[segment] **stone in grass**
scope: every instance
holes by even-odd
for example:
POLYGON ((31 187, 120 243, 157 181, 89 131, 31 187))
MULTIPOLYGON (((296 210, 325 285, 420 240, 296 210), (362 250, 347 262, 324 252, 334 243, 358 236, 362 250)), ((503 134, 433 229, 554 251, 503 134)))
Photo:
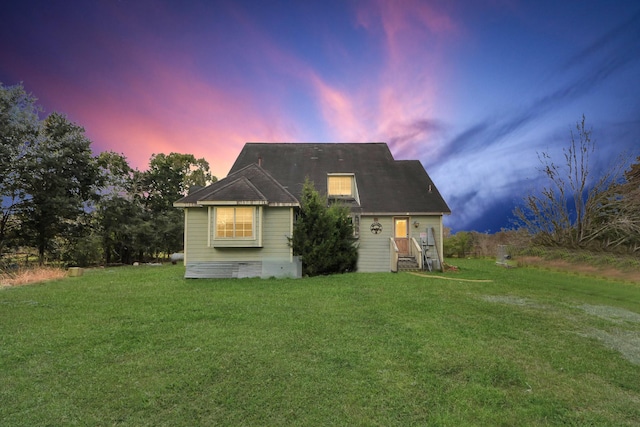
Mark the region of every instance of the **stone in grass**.
POLYGON ((79 277, 83 275, 83 268, 77 267, 69 267, 68 272, 68 276, 71 277, 79 277))

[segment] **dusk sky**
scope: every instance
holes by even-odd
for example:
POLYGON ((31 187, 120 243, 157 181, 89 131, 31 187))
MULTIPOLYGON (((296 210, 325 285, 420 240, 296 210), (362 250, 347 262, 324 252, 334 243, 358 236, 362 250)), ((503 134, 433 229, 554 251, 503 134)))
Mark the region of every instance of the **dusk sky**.
POLYGON ((561 158, 561 150, 570 140, 570 131, 583 114, 597 144, 596 168, 609 166, 621 152, 635 157, 640 147, 640 5, 639 1, 500 0, 474 1, 365 0, 359 1, 190 1, 114 0, 52 1, 10 0, 2 5, 0 16, 0 82, 7 85, 22 83, 44 109, 43 115, 58 110, 85 129, 95 152, 111 150, 124 154, 133 166, 144 170, 152 153, 182 152, 205 158, 218 178, 224 178, 245 142, 387 142, 396 159, 420 159, 454 213, 444 222, 455 230, 497 231, 510 225, 511 211, 527 192, 540 185, 537 153, 544 151, 561 158))

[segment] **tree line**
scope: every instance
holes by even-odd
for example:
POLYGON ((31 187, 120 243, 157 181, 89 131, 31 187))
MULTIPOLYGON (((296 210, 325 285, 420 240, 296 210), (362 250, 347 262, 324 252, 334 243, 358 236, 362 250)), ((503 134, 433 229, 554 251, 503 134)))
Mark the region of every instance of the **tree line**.
MULTIPOLYGON (((54 112, 40 120, 41 109, 32 95, 25 92, 22 85, 5 86, 0 84, 0 259, 25 247, 35 249, 40 263, 50 260, 83 266, 98 263, 112 264, 146 260, 183 249, 184 212, 172 206, 173 202, 186 194, 191 187, 208 185, 217 179, 210 174, 208 161, 187 153, 152 154, 147 170, 141 171, 130 166, 123 155, 109 151, 94 155, 84 129, 60 113, 54 112)), ((546 184, 540 189, 525 196, 522 204, 514 209, 514 228, 496 233, 490 240, 484 233, 460 232, 445 238, 445 256, 465 256, 480 249, 485 253, 490 246, 517 241, 520 246, 526 241, 537 245, 640 253, 640 156, 631 162, 622 160, 603 172, 594 172, 592 161, 596 146, 583 116, 573 131, 559 161, 546 152, 539 153, 540 171, 546 184)), ((357 255, 345 220, 348 216, 343 209, 321 210, 326 203, 308 183, 305 187, 295 232, 291 242, 295 252, 320 261, 315 265, 304 266, 308 274, 325 274, 328 270, 352 271, 357 255), (318 224, 331 224, 340 237, 333 241, 317 234, 318 224), (338 256, 323 257, 319 255, 328 244, 334 256, 338 247, 343 248, 338 256), (314 239, 324 244, 309 244, 314 239)))
POLYGON ((0 83, 0 261, 23 247, 35 248, 40 264, 46 260, 78 265, 126 263, 146 260, 181 250, 183 246, 183 211, 172 207, 172 203, 187 193, 190 187, 207 185, 217 179, 211 175, 207 160, 187 153, 152 154, 147 170, 141 171, 130 166, 124 155, 109 151, 94 155, 84 129, 71 121, 63 114, 54 112, 40 120, 41 109, 36 103, 36 99, 20 85, 6 86, 0 83))

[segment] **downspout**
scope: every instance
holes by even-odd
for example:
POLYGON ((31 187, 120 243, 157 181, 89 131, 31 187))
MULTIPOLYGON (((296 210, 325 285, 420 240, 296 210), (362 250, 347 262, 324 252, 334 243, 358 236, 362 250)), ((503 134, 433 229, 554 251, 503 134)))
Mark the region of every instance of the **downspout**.
MULTIPOLYGON (((293 238, 294 220, 295 214, 294 209, 292 206, 290 209, 290 232, 289 234, 290 238, 293 238)), ((293 247, 290 243, 289 247, 289 251, 290 261, 292 264, 293 260, 293 247)))
POLYGON ((261 248, 262 247, 263 233, 263 206, 259 206, 258 209, 258 217, 259 215, 258 222, 259 231, 258 236, 258 244, 261 248))
POLYGON ((207 247, 211 248, 211 235, 212 231, 211 229, 212 225, 213 217, 212 213, 213 209, 210 205, 206 208, 208 209, 207 216, 207 247))
POLYGON ((188 214, 189 210, 188 208, 184 208, 184 226, 183 247, 183 251, 184 255, 183 260, 183 265, 185 266, 187 265, 188 239, 188 214))
POLYGON ((444 272, 443 239, 444 234, 443 231, 443 215, 440 215, 439 220, 439 238, 437 243, 438 245, 438 250, 440 261, 440 268, 442 272, 444 272))

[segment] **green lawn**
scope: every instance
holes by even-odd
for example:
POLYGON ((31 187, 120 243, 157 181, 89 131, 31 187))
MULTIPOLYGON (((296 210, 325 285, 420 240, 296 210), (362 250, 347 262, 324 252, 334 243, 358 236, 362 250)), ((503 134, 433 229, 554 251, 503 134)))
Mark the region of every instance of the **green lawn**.
POLYGON ((443 275, 453 279, 492 279, 487 283, 419 277, 411 274, 355 274, 295 280, 184 280, 182 266, 132 267, 90 270, 82 277, 0 290, 0 425, 174 426, 215 425, 380 425, 638 425, 640 421, 640 286, 536 269, 503 269, 491 261, 459 260, 460 272, 443 275))

